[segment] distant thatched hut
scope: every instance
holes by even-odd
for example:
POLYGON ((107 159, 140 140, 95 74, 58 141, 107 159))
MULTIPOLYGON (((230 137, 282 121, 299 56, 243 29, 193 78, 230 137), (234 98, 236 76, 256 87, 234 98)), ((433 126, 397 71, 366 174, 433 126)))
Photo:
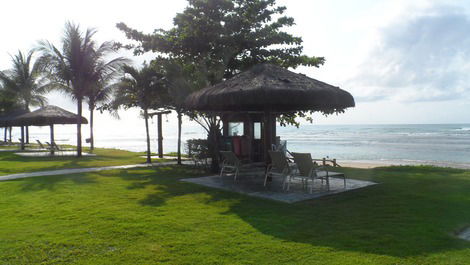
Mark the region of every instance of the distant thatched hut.
MULTIPOLYGON (((48 105, 32 112, 22 115, 18 117, 14 120, 14 124, 21 126, 48 126, 56 124, 77 124, 78 119, 78 115, 68 111, 56 106, 48 105)), ((86 124, 89 122, 83 117, 81 117, 82 124, 86 124)))
POLYGON ((82 124, 86 124, 89 122, 84 117, 80 117, 73 113, 53 105, 49 105, 29 113, 19 116, 15 120, 11 122, 15 126, 50 126, 50 137, 51 145, 54 141, 54 124, 77 124, 79 117, 82 124))
MULTIPOLYGON (((29 113, 29 111, 22 109, 18 109, 7 113, 4 115, 0 116, 0 127, 10 127, 16 119, 18 117, 25 114, 29 113)), ((15 126, 14 124, 13 126, 15 126)))
POLYGON ((17 109, 0 116, 0 128, 4 128, 4 140, 6 143, 7 139, 7 131, 9 128, 10 135, 9 139, 11 142, 11 127, 14 127, 14 121, 20 116, 30 112, 27 110, 21 109, 17 109))

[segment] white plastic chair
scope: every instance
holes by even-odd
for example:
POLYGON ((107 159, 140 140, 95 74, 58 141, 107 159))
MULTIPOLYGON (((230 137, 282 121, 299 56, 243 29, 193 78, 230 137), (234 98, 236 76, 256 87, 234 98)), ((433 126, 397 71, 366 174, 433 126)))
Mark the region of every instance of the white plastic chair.
POLYGON ((269 155, 271 159, 271 164, 269 164, 266 170, 265 178, 264 182, 264 186, 266 186, 267 182, 269 176, 273 177, 274 176, 278 176, 282 177, 283 180, 282 185, 283 189, 286 189, 286 184, 287 186, 287 191, 289 188, 288 182, 289 183, 288 179, 292 173, 292 169, 287 158, 282 151, 268 151, 269 155))
POLYGON ((231 151, 220 151, 221 156, 222 154, 223 160, 220 174, 221 178, 224 174, 230 173, 234 173, 234 181, 236 181, 238 175, 240 170, 241 165, 242 166, 241 162, 235 154, 231 151))
POLYGON ((302 178, 302 182, 308 187, 308 182, 311 181, 310 192, 312 194, 313 190, 314 179, 321 179, 323 185, 323 181, 326 180, 327 187, 328 191, 330 190, 329 179, 329 173, 326 166, 320 166, 313 162, 312 158, 310 153, 292 153, 293 158, 294 162, 297 166, 297 171, 294 177, 298 177, 302 178), (325 174, 320 175, 319 172, 325 172, 325 174))

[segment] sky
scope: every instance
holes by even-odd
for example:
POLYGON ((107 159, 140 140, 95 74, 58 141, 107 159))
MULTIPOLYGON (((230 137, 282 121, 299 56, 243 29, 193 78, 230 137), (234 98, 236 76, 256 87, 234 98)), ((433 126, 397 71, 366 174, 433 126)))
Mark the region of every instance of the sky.
MULTIPOLYGON (((348 110, 343 114, 325 117, 319 114, 314 115, 314 124, 389 124, 438 123, 470 123, 470 1, 402 1, 398 0, 382 1, 362 0, 352 1, 278 0, 277 4, 287 6, 286 14, 294 18, 296 25, 285 30, 303 39, 304 53, 313 56, 324 56, 327 62, 319 68, 300 67, 295 70, 311 77, 340 87, 350 92, 356 100, 356 107, 348 110)), ((54 1, 50 0, 36 1, 15 0, 3 2, 0 18, 2 42, 0 42, 0 69, 7 69, 10 65, 10 55, 16 53, 18 49, 25 51, 35 47, 38 40, 48 40, 56 44, 60 42, 65 21, 79 23, 83 28, 92 27, 98 30, 96 37, 99 42, 110 40, 126 42, 125 36, 114 25, 119 22, 124 22, 129 26, 148 33, 157 28, 170 29, 175 14, 182 11, 187 4, 186 0, 123 1, 119 0, 107 1, 86 0, 76 1, 54 1)), ((138 110, 121 112, 121 120, 117 121, 106 114, 96 115, 97 123, 108 128, 125 125, 129 130, 143 125, 138 110)), ((74 102, 65 95, 54 92, 48 95, 49 103, 76 112, 74 102)), ((151 54, 132 59, 136 65, 152 58, 151 54)), ((176 120, 171 115, 167 127, 176 127, 176 120)), ((122 53, 128 57, 132 54, 122 53)))

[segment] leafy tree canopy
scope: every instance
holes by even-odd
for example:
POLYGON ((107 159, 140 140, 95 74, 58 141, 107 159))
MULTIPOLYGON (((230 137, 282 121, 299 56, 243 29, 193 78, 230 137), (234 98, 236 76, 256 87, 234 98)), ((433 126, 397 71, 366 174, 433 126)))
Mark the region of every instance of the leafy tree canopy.
MULTIPOLYGON (((127 38, 138 43, 131 45, 117 45, 134 50, 135 55, 150 51, 157 52, 164 56, 181 60, 187 64, 199 66, 193 68, 204 73, 208 85, 213 85, 226 79, 259 63, 271 63, 287 68, 294 68, 300 65, 319 67, 326 60, 322 57, 308 56, 303 54, 302 38, 295 36, 284 31, 285 28, 294 25, 294 19, 284 15, 286 7, 276 5, 275 0, 188 0, 188 5, 182 13, 178 13, 174 19, 174 27, 168 30, 157 29, 150 35, 131 28, 123 23, 118 23, 117 27, 126 34, 127 38)), ((280 121, 282 125, 289 124, 299 125, 294 118, 301 117, 309 119, 311 112, 292 112, 281 116, 280 121)))
POLYGON ((12 91, 3 88, 0 82, 0 116, 3 115, 7 114, 12 111, 19 109, 23 109, 25 107, 18 103, 18 99, 16 98, 16 94, 12 91))
POLYGON ((128 38, 139 43, 134 46, 127 45, 126 48, 133 48, 135 53, 138 54, 149 51, 157 52, 171 56, 196 61, 204 60, 208 68, 214 72, 210 84, 219 83, 223 78, 227 78, 256 64, 266 62, 294 68, 300 65, 313 66, 317 67, 324 63, 324 58, 303 55, 302 39, 285 32, 283 28, 294 25, 294 19, 283 15, 286 8, 282 6, 276 6, 275 0, 188 0, 188 6, 182 13, 178 13, 174 19, 174 27, 168 30, 158 29, 152 34, 145 34, 129 27, 123 23, 118 23, 117 27, 125 33, 128 38), (224 75, 218 77, 215 73, 221 69, 224 75))

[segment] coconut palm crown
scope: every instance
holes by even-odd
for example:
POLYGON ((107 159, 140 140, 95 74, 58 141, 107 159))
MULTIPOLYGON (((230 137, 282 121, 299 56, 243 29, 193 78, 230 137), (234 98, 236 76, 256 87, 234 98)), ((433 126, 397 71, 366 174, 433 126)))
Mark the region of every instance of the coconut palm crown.
POLYGON ((166 100, 167 90, 165 83, 165 76, 155 68, 144 63, 143 67, 141 69, 137 69, 131 66, 124 66, 123 69, 124 75, 119 82, 114 85, 114 98, 108 105, 107 109, 111 111, 115 111, 122 107, 125 109, 133 107, 138 107, 142 109, 146 128, 147 152, 147 163, 151 162, 150 140, 148 122, 149 117, 148 112, 151 109, 156 109, 162 106, 162 102, 166 100))
MULTIPOLYGON (((0 82, 2 82, 5 89, 15 101, 19 108, 29 111, 30 106, 38 106, 42 107, 47 103, 47 99, 43 95, 47 92, 49 85, 46 79, 42 77, 41 65, 39 60, 33 62, 34 49, 25 54, 20 51, 19 50, 17 55, 12 56, 12 68, 11 68, 0 73, 0 82)), ((29 144, 29 131, 27 126, 26 128, 26 133, 25 142, 29 144)))
POLYGON ((12 56, 12 68, 4 71, 0 71, 0 82, 2 82, 4 90, 11 92, 23 107, 25 110, 29 110, 29 106, 43 106, 47 103, 47 99, 43 95, 46 93, 49 86, 41 75, 42 74, 39 60, 32 63, 34 51, 29 51, 26 55, 19 50, 17 55, 12 56))
MULTIPOLYGON (((71 95, 73 99, 77 101, 77 112, 78 116, 82 117, 82 101, 87 99, 94 109, 99 98, 97 91, 100 86, 99 83, 108 78, 121 67, 124 59, 119 58, 109 61, 105 60, 106 56, 112 51, 112 42, 107 42, 97 45, 93 38, 97 30, 88 28, 83 34, 79 26, 68 21, 65 26, 64 35, 62 39, 62 46, 60 49, 47 41, 40 41, 38 49, 41 53, 40 62, 47 74, 48 78, 52 83, 54 88, 61 90, 71 95)), ((81 156, 82 149, 81 134, 81 121, 77 119, 77 156, 81 156)))

